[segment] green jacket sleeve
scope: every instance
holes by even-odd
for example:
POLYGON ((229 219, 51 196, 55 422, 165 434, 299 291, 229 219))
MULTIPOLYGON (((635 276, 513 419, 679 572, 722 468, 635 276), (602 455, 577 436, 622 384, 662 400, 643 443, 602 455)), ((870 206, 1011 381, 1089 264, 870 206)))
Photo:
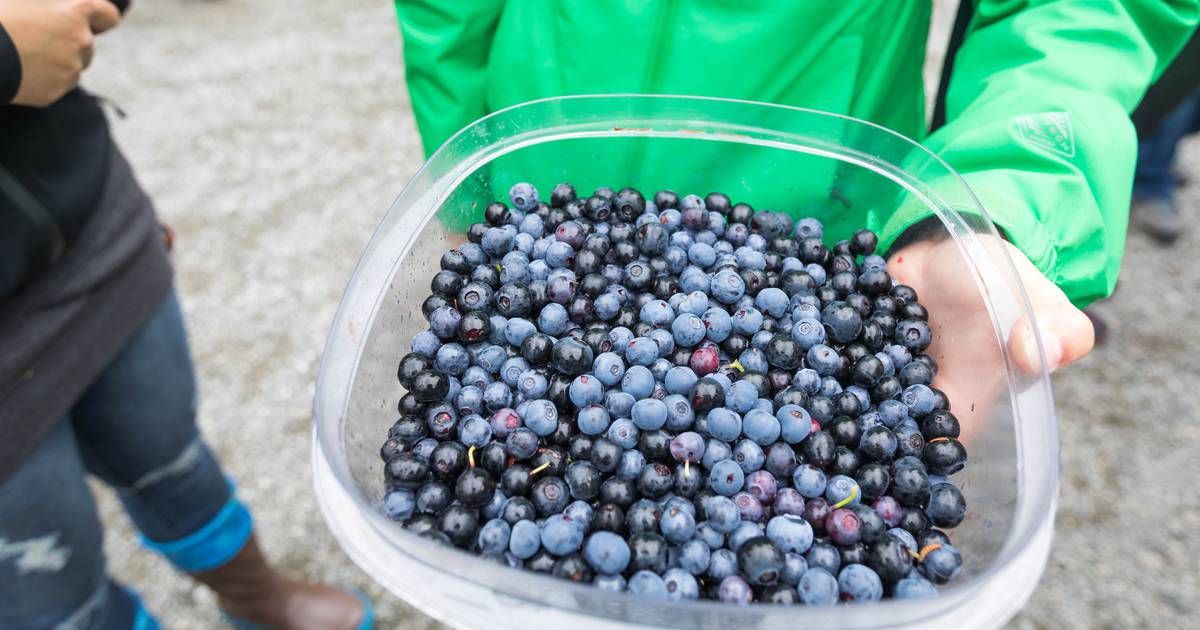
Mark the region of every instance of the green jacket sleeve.
MULTIPOLYGON (((1079 307, 1111 293, 1116 283, 1125 238, 1136 149, 1136 137, 1128 116, 1154 78, 1165 68, 1193 30, 1198 12, 1196 0, 1132 0, 1097 2, 1013 0, 980 0, 956 60, 947 95, 947 124, 928 138, 924 144, 961 174, 974 191, 998 228, 1079 307)), ((915 204, 904 207, 886 222, 880 239, 886 245, 929 213, 915 204)))
POLYGON ((484 100, 487 62, 497 24, 505 0, 394 0, 403 39, 407 81, 412 106, 427 158, 459 129, 462 121, 472 121, 488 113, 484 100))

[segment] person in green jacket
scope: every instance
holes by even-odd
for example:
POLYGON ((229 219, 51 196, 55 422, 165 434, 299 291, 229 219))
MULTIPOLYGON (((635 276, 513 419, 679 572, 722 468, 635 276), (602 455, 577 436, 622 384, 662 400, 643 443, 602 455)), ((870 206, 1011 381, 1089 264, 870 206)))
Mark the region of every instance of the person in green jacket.
MULTIPOLYGON (((559 95, 621 93, 701 95, 769 102, 845 114, 879 124, 920 142, 965 178, 1002 234, 1030 298, 1051 369, 1075 362, 1093 347, 1093 328, 1079 308, 1110 294, 1116 283, 1126 232, 1137 139, 1128 114, 1196 27, 1197 0, 1112 0, 1104 2, 977 0, 948 83, 945 126, 927 134, 922 73, 932 2, 851 0, 833 3, 791 0, 725 1, 465 0, 451 4, 427 0, 396 0, 411 100, 426 155, 478 117, 521 102, 559 95)), ((994 346, 992 324, 951 240, 904 239, 905 246, 890 252, 889 269, 900 281, 913 286, 935 316, 964 332, 956 342, 932 349, 942 365, 938 385, 955 401, 971 400, 983 380, 1001 387, 1000 356, 980 357, 980 349, 994 346)), ((926 208, 908 205, 875 221, 863 214, 858 223, 880 232, 880 251, 888 252, 905 231, 930 216, 926 208)), ((1038 365, 1036 340, 1026 324, 1013 329, 1009 347, 1015 362, 1029 370, 1038 365)))

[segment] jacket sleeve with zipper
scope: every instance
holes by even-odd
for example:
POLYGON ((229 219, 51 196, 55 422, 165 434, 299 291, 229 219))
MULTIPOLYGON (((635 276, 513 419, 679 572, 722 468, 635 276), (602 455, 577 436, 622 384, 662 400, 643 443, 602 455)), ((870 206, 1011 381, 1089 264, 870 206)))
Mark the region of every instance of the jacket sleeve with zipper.
MULTIPOLYGON (((1137 142, 1129 116, 1152 80, 1162 72, 1196 26, 1197 0, 1118 0, 1090 2, 1018 0, 979 0, 954 66, 947 95, 947 124, 929 137, 924 144, 964 177, 1001 231, 1079 307, 1110 294, 1114 289, 1125 239, 1137 142)), ((881 242, 886 246, 930 213, 912 203, 890 217, 882 229, 881 242)))
POLYGON ((457 0, 453 2, 441 2, 437 0, 394 0, 403 40, 409 94, 426 157, 459 130, 463 121, 472 121, 488 113, 485 101, 488 58, 496 28, 505 0, 457 0))

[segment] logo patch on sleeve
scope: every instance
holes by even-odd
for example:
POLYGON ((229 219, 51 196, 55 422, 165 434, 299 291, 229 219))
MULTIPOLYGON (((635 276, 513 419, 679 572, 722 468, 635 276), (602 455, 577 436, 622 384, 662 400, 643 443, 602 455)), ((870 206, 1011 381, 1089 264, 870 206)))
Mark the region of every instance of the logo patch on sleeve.
POLYGON ((1066 112, 1043 112, 1021 115, 1014 118, 1018 133, 1025 141, 1034 146, 1070 158, 1075 157, 1075 144, 1069 116, 1066 112))

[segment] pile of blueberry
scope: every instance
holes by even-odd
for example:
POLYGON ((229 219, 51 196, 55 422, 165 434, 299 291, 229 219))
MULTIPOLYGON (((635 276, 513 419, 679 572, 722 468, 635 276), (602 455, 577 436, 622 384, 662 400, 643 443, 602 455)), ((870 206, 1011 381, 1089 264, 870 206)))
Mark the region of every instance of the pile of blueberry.
POLYGON ((938 364, 923 352, 932 339, 927 312, 910 287, 892 282, 873 233, 863 230, 828 249, 820 222, 733 204, 724 193, 684 197, 662 190, 649 202, 637 190, 601 188, 582 200, 570 184, 557 185, 546 205, 531 184, 519 183, 509 193, 511 205, 493 202, 468 233, 469 242, 444 254, 421 310, 429 323, 400 362, 397 376, 406 391, 384 446, 387 514, 410 530, 508 565, 651 598, 817 605, 929 596, 959 573, 963 559, 942 529, 956 527, 965 517, 965 497, 947 477, 963 468, 967 457, 945 395, 930 386, 938 364))

